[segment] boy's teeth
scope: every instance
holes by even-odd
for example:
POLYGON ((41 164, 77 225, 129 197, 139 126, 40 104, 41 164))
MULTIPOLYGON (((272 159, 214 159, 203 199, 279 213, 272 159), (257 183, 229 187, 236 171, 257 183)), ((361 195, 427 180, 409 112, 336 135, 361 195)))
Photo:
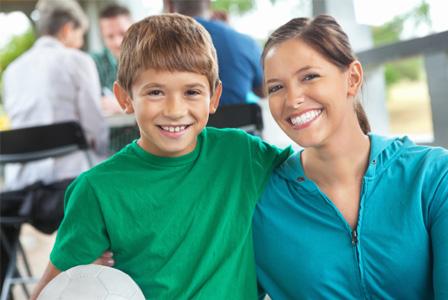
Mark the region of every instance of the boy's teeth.
POLYGON ((310 121, 314 119, 321 114, 322 110, 312 110, 292 118, 290 118, 292 124, 295 125, 301 125, 310 121))
POLYGON ((182 126, 161 126, 162 129, 166 131, 173 132, 171 133, 175 132, 179 132, 185 130, 186 126, 184 125, 182 126))

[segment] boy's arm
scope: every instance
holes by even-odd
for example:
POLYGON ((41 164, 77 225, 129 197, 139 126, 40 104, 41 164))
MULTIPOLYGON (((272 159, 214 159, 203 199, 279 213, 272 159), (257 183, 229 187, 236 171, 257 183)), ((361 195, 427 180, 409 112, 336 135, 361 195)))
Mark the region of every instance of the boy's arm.
MULTIPOLYGON (((103 212, 96 190, 91 185, 88 173, 84 173, 77 178, 66 190, 65 200, 64 217, 59 227, 55 243, 50 254, 50 260, 58 269, 65 270, 78 265, 82 265, 91 263, 106 251, 111 248, 110 242, 103 212)), ((98 179, 93 179, 99 186, 98 179)))
POLYGON ((274 169, 279 166, 291 156, 295 151, 289 146, 283 149, 277 147, 259 139, 258 137, 253 137, 253 136, 249 138, 252 140, 251 154, 250 158, 252 169, 252 174, 266 174, 266 181, 269 177, 274 169))
POLYGON ((59 274, 62 272, 54 266, 51 262, 49 262, 45 271, 43 275, 37 284, 37 285, 32 294, 30 299, 32 300, 36 300, 38 296, 44 287, 54 278, 59 274))

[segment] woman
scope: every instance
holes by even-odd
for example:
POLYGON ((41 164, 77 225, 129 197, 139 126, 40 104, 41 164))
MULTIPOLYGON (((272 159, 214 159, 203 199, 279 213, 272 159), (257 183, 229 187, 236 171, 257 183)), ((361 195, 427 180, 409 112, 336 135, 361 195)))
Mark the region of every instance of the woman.
POLYGON ((346 35, 331 16, 319 16, 312 20, 301 18, 294 19, 277 29, 267 41, 262 58, 271 113, 284 132, 304 149, 291 157, 274 173, 256 211, 254 219, 254 245, 260 286, 274 299, 448 299, 448 152, 444 149, 418 146, 406 138, 387 139, 370 133, 369 123, 357 97, 362 84, 363 70, 353 53, 346 35))

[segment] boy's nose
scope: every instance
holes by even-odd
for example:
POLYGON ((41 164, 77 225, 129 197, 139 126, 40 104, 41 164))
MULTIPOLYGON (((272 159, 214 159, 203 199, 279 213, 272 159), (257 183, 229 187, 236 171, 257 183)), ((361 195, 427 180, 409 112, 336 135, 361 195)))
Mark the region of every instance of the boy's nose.
POLYGON ((183 99, 180 98, 182 97, 171 97, 173 98, 167 100, 165 106, 164 112, 165 116, 170 118, 175 119, 183 117, 186 113, 187 109, 183 99))

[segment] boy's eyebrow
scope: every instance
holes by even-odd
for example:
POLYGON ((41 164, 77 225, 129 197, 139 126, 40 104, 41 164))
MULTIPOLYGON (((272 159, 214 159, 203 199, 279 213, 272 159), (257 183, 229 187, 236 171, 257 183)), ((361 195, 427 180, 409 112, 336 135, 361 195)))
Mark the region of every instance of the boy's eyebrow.
POLYGON ((187 84, 186 87, 189 88, 201 87, 202 88, 208 88, 208 85, 205 85, 201 83, 194 83, 190 84, 187 84))
POLYGON ((144 89, 152 87, 163 87, 166 85, 159 83, 155 82, 151 82, 146 84, 141 88, 144 89))
MULTIPOLYGON (((313 68, 312 66, 308 65, 307 65, 303 67, 296 71, 295 71, 293 75, 295 75, 308 70, 313 68)), ((265 82, 267 83, 274 82, 278 81, 278 79, 274 78, 270 79, 269 79, 265 82)))
MULTIPOLYGON (((151 82, 146 84, 141 88, 144 89, 151 88, 155 87, 162 88, 166 86, 166 84, 164 84, 156 82, 151 82)), ((199 83, 195 83, 187 84, 184 86, 187 88, 194 88, 199 87, 204 88, 208 88, 208 85, 204 85, 204 84, 197 82, 199 83)))

